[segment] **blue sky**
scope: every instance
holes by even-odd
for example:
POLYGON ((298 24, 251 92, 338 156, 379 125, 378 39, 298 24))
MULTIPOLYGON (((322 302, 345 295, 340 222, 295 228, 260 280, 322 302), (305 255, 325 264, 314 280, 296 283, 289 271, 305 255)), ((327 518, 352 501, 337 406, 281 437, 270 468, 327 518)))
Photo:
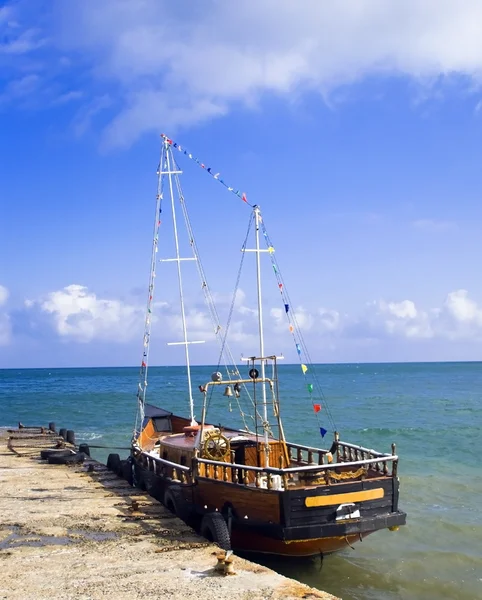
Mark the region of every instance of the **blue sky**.
MULTIPOLYGON (((477 1, 386 1, 322 3, 308 0, 300 7, 286 0, 230 3, 208 0, 201 5, 147 0, 106 0, 102 2, 18 0, 0 6, 0 367, 136 365, 140 359, 161 131, 169 135, 259 204, 312 358, 319 362, 451 360, 478 360, 482 353, 482 285, 477 264, 482 253, 481 207, 482 111, 482 8, 477 1)), ((208 280, 225 316, 236 276, 250 209, 180 154, 183 186, 208 280)), ((152 358, 155 364, 181 364, 182 354, 165 343, 179 337, 173 270, 163 264, 159 271, 152 358)), ((252 256, 247 258, 233 319, 234 356, 256 352, 252 256)), ((282 307, 268 259, 264 265, 266 348, 295 360, 296 354, 279 312, 282 307)), ((186 291, 190 326, 207 344, 193 350, 194 362, 216 362, 218 354, 197 284, 189 284, 186 291)))

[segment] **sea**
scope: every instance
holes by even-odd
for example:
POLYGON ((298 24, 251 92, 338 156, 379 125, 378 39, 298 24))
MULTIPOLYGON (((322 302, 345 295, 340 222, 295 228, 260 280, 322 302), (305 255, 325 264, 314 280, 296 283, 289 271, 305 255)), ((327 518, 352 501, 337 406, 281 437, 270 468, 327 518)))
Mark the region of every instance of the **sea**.
MULTIPOLYGON (((298 366, 286 365, 279 367, 281 413, 287 438, 300 443, 328 448, 332 443, 333 429, 330 414, 341 439, 389 453, 394 442, 399 456, 400 506, 407 514, 407 524, 394 533, 386 530, 375 533, 353 547, 321 559, 287 560, 263 557, 264 564, 284 574, 347 600, 396 600, 482 599, 482 362, 460 363, 338 364, 313 366, 324 393, 321 411, 315 414, 298 366), (320 437, 320 425, 329 431, 324 438, 320 437)), ((109 452, 127 456, 136 413, 137 368, 65 368, 61 369, 18 369, 0 370, 0 426, 46 425, 50 422, 75 431, 77 442, 89 442, 94 458, 105 461, 109 452)), ((149 367, 148 401, 181 414, 187 414, 186 375, 184 367, 149 367)), ((225 397, 221 392, 211 400, 209 420, 215 423, 242 425, 236 400, 225 397)), ((214 367, 200 366, 192 369, 195 406, 199 418, 201 395, 196 388, 209 380, 214 367)))

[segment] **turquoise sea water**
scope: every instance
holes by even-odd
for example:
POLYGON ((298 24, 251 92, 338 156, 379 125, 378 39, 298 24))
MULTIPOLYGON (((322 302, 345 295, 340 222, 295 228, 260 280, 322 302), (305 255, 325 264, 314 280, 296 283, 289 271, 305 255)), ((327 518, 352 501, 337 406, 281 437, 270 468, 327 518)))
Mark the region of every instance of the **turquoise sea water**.
MULTIPOLYGON (((319 559, 302 562, 274 560, 267 563, 285 574, 349 600, 482 599, 482 363, 419 363, 415 364, 380 364, 318 365, 316 369, 342 440, 389 452, 391 443, 396 442, 400 459, 399 472, 401 480, 400 505, 408 514, 407 525, 396 532, 383 531, 371 536, 351 549, 326 557, 321 568, 319 559)), ((26 425, 41 425, 55 420, 57 426, 76 430, 77 441, 108 446, 129 446, 135 415, 135 396, 138 370, 134 368, 0 370, 0 426, 14 426, 20 420, 26 425)), ((280 369, 282 412, 286 434, 290 440, 327 447, 332 443, 329 434, 321 441, 317 423, 305 393, 298 366, 282 365, 280 369)), ((186 415, 186 398, 184 392, 185 370, 181 367, 155 367, 150 369, 149 401, 186 415)), ((212 403, 210 421, 240 425, 235 406, 230 414, 225 398, 220 394, 212 403)), ((193 387, 208 380, 213 368, 196 366, 193 370, 193 387)), ((108 450, 92 450, 94 456, 105 462, 108 450)), ((329 430, 329 421, 321 422, 329 430)))

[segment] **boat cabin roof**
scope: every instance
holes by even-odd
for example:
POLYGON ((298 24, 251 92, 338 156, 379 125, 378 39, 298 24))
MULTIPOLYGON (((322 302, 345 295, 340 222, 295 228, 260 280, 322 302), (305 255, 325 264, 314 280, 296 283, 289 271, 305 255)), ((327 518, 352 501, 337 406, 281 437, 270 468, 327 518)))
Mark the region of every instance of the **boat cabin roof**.
MULTIPOLYGON (((187 436, 183 433, 177 434, 170 434, 162 437, 160 440, 161 445, 187 449, 193 447, 196 439, 196 437, 187 436)), ((237 431, 222 430, 222 435, 229 439, 231 444, 252 442, 250 443, 256 443, 257 439, 256 435, 249 433, 245 433, 237 431)), ((275 444, 280 443, 275 439, 269 439, 270 444, 275 444)), ((210 428, 206 428, 205 431, 210 431, 210 428)))

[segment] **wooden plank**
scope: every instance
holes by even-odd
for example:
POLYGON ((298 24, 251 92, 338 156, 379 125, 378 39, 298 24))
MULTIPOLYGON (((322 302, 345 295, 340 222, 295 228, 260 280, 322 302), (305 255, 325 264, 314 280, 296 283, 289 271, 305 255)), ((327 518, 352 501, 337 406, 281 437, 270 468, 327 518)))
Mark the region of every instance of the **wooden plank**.
POLYGON ((209 510, 217 509, 220 511, 226 503, 230 503, 234 508, 240 518, 247 517, 254 520, 265 520, 278 523, 280 518, 279 497, 279 492, 255 488, 249 488, 231 483, 225 483, 221 481, 203 479, 198 479, 198 482, 194 489, 196 504, 203 506, 208 506, 209 510))

